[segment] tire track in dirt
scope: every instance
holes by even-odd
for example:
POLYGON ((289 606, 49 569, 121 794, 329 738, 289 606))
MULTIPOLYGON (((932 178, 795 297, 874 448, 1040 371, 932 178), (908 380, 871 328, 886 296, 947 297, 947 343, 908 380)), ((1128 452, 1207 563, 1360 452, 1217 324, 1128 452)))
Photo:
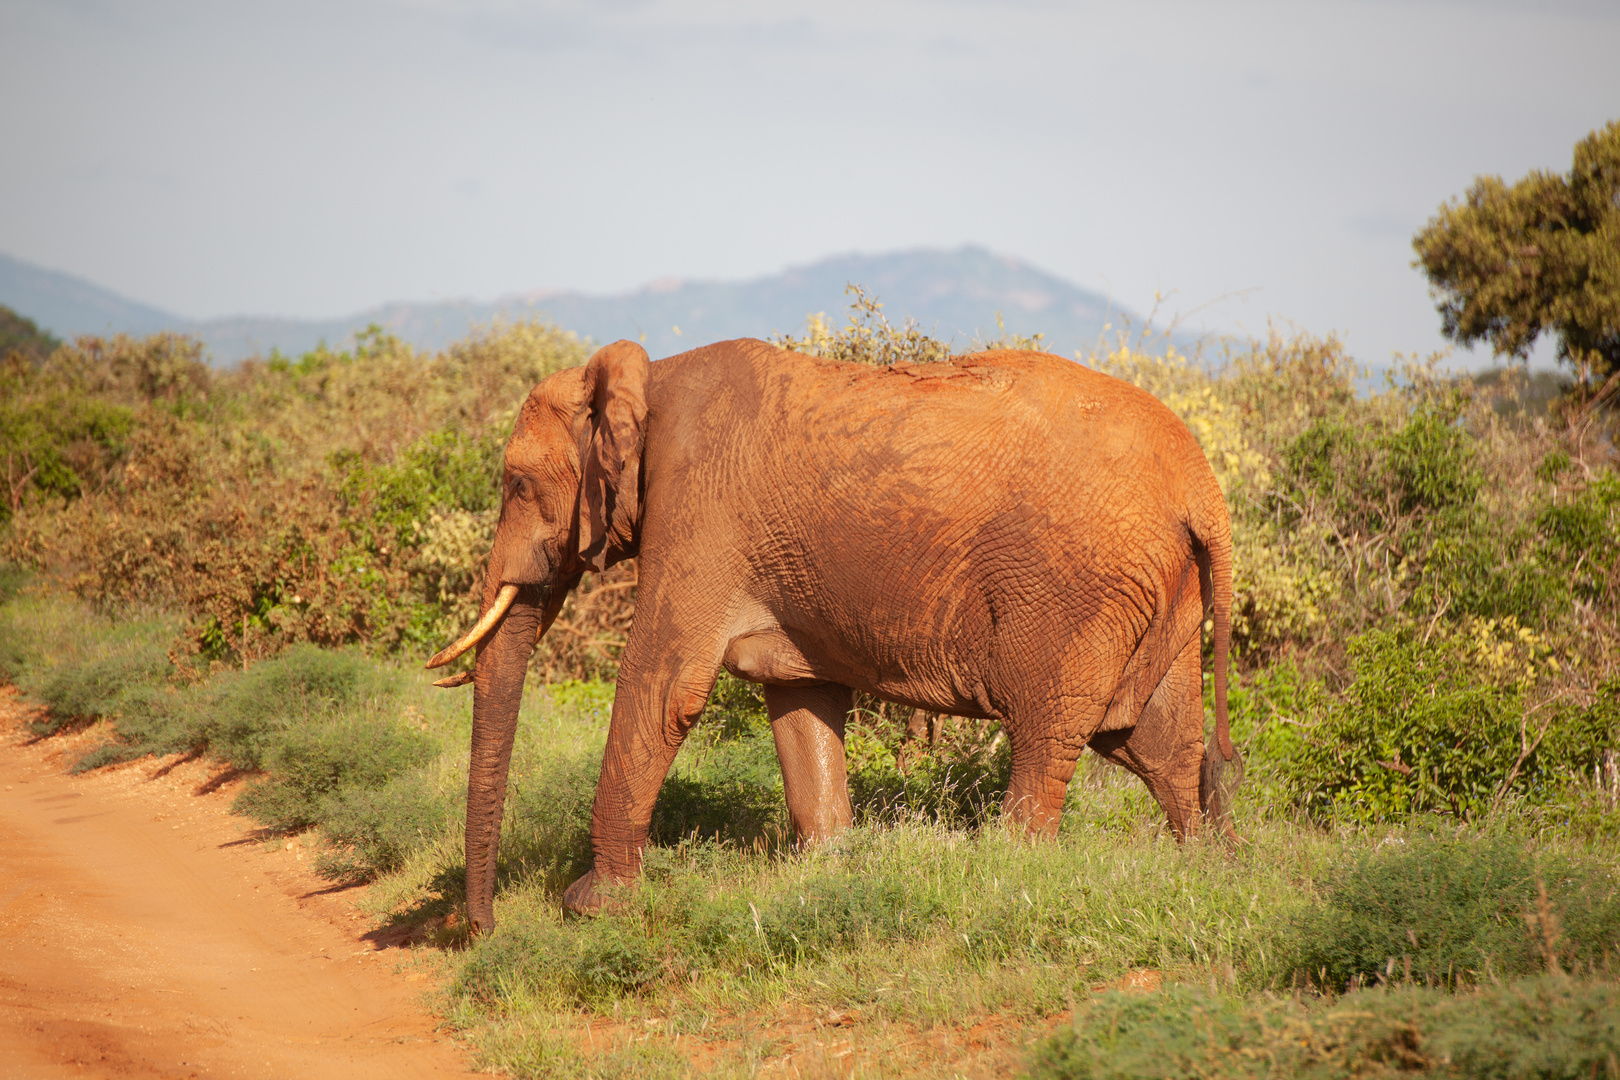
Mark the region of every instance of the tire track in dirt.
POLYGON ((0 698, 0 1077, 467 1077, 464 1053, 436 1029, 419 1000, 431 984, 424 973, 397 974, 395 968, 410 955, 364 939, 365 923, 305 866, 299 849, 267 851, 229 811, 230 784, 204 797, 191 794, 208 776, 202 763, 183 763, 160 778, 151 759, 81 777, 65 776, 65 763, 84 750, 85 735, 30 743, 20 725, 25 710, 8 687, 0 698))

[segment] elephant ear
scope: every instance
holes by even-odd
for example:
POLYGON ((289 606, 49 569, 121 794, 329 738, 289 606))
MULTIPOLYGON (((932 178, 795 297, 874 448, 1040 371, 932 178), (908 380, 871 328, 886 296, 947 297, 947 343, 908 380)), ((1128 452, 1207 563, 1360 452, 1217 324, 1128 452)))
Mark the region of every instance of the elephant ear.
POLYGON ((582 449, 581 490, 579 504, 579 555, 584 565, 597 572, 633 553, 640 519, 640 482, 650 365, 647 353, 636 343, 622 339, 597 351, 587 363, 584 375, 584 404, 588 414, 582 449))

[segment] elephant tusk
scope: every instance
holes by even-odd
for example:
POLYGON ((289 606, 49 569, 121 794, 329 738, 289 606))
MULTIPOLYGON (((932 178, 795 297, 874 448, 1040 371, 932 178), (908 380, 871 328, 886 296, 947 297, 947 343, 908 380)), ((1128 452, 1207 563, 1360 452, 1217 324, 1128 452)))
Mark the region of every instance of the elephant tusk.
POLYGON ((463 672, 434 681, 432 685, 443 688, 453 688, 472 682, 474 677, 472 672, 463 672))
POLYGON ((482 641, 504 616, 519 592, 519 585, 507 583, 501 587, 492 605, 464 636, 432 657, 425 666, 430 669, 445 665, 482 641))

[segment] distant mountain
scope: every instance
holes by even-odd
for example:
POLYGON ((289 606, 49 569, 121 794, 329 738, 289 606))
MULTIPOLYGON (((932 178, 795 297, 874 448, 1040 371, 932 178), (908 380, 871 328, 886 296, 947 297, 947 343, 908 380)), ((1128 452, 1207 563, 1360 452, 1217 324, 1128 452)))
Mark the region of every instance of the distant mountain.
POLYGON ((147 334, 186 323, 184 319, 171 313, 132 301, 77 277, 33 265, 0 253, 0 303, 35 322, 39 327, 59 337, 116 332, 147 334))
POLYGON ((920 250, 872 256, 842 255, 747 282, 662 280, 623 295, 595 296, 572 292, 536 292, 507 296, 491 302, 457 301, 389 304, 340 319, 316 321, 261 317, 241 317, 196 321, 134 303, 82 280, 0 255, 0 301, 62 337, 81 333, 183 331, 202 338, 216 363, 230 363, 275 349, 294 356, 324 341, 336 347, 348 343, 356 332, 374 322, 422 349, 436 349, 467 335, 472 327, 499 318, 543 317, 601 343, 624 337, 642 341, 655 358, 728 337, 802 333, 810 313, 826 313, 836 326, 844 325, 848 305, 845 284, 858 283, 883 302, 885 315, 897 326, 910 316, 927 332, 962 342, 996 337, 998 311, 1008 332, 1045 335, 1047 347, 1066 354, 1096 341, 1105 324, 1120 325, 1125 313, 1102 297, 1015 259, 969 245, 952 251, 920 250))

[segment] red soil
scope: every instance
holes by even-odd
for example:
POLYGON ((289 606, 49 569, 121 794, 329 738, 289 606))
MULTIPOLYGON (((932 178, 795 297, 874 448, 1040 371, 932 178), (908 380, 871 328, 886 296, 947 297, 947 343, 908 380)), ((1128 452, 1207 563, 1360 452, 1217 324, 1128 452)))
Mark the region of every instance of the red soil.
POLYGON ((267 850, 246 821, 228 814, 232 783, 198 796, 210 773, 202 762, 182 762, 166 772, 150 759, 84 776, 67 776, 64 769, 93 735, 31 741, 21 725, 29 712, 8 688, 0 689, 0 1077, 444 1077, 468 1075, 463 1052, 436 1028, 420 1000, 433 983, 425 972, 400 972, 411 956, 366 937, 367 926, 332 886, 311 873, 298 845, 267 850))

